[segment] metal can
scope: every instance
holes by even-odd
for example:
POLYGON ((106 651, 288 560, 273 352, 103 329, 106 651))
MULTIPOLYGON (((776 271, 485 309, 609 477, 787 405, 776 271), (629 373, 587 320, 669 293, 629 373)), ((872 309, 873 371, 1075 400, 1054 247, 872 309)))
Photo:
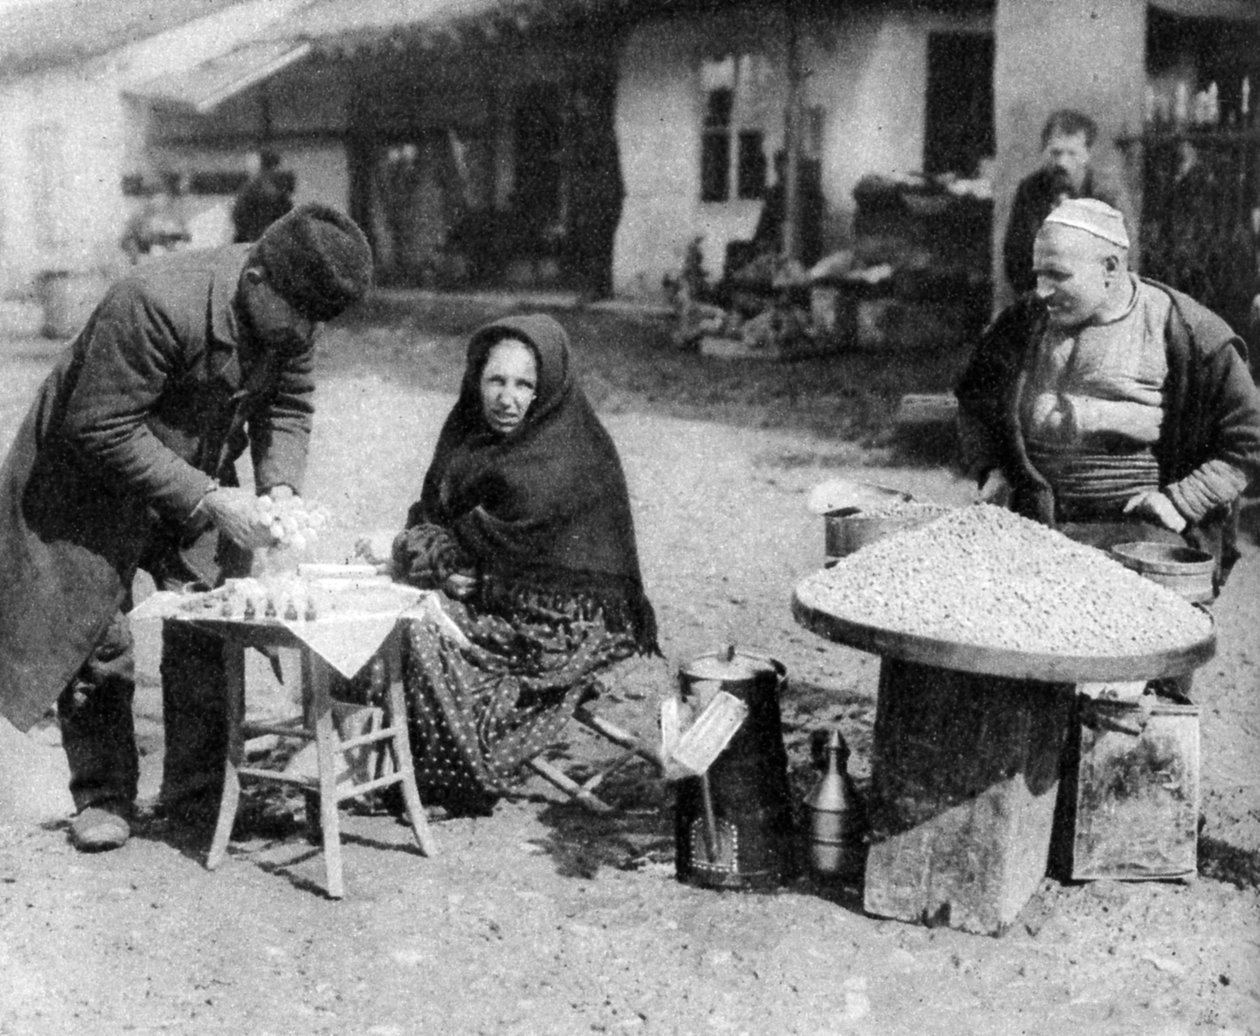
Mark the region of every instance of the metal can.
POLYGON ((679 669, 680 693, 686 702, 724 691, 744 701, 750 711, 742 726, 702 777, 687 777, 677 782, 675 812, 676 874, 679 881, 706 887, 738 889, 770 889, 794 878, 798 871, 794 843, 793 811, 787 772, 787 757, 782 738, 779 696, 786 682, 786 669, 779 661, 757 654, 739 653, 729 646, 679 669))

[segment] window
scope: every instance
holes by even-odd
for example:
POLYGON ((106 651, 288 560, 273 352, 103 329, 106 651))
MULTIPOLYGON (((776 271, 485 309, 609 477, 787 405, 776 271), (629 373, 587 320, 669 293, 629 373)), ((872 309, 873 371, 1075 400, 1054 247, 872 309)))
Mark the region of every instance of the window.
POLYGON ((764 196, 767 179, 765 140, 766 102, 768 98, 769 64, 763 56, 755 54, 727 55, 719 60, 702 62, 701 77, 705 98, 700 177, 702 202, 721 202, 733 199, 758 199, 764 196))

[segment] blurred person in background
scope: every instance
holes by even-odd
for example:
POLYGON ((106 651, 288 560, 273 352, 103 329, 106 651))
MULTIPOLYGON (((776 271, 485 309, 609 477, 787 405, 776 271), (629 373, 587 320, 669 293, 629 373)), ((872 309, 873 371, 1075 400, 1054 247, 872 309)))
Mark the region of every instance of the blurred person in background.
POLYGON ((183 178, 177 173, 161 174, 150 186, 150 197, 128 222, 122 241, 122 248, 133 264, 144 258, 160 256, 187 246, 192 239, 181 206, 183 192, 183 178))
POLYGON ((242 187, 233 204, 232 215, 236 243, 246 243, 258 240, 269 226, 293 208, 291 177, 280 169, 282 158, 273 148, 263 148, 259 155, 259 169, 242 187))
POLYGON ((1019 183, 1012 204, 1003 243, 1004 272, 1011 289, 1019 295, 1037 286, 1033 268, 1033 242, 1044 220, 1057 205, 1069 198, 1094 198, 1105 202, 1128 216, 1128 205, 1123 188, 1094 167, 1092 151, 1099 129, 1093 119, 1077 110, 1063 109, 1051 113, 1041 132, 1042 165, 1019 183))

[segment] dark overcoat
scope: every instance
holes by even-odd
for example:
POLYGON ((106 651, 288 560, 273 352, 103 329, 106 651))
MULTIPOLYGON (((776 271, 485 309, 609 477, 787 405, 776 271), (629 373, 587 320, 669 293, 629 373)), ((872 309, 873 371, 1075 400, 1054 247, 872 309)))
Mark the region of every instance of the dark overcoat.
POLYGON ((177 542, 193 540, 205 522, 192 514, 212 483, 236 485, 235 462, 249 445, 259 493, 281 483, 301 490, 313 410, 312 347, 287 359, 252 349, 233 304, 249 247, 231 246, 179 255, 145 267, 112 287, 41 386, 0 470, 0 714, 26 730, 55 701, 127 597, 141 557, 158 533, 177 542))

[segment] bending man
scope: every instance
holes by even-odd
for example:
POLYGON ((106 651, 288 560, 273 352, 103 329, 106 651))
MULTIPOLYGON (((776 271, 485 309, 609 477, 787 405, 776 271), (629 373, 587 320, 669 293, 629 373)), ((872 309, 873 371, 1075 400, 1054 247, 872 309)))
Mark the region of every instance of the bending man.
MULTIPOLYGON (((82 850, 114 849, 127 842, 139 767, 131 708, 134 688, 131 634, 125 617, 137 568, 148 570, 159 589, 249 573, 250 550, 272 542, 255 493, 280 498, 300 494, 311 426, 313 343, 318 326, 361 297, 371 281, 371 255, 362 231, 344 215, 322 205, 301 206, 271 226, 257 244, 186 253, 145 266, 112 288, 56 363, 40 390, 0 470, 0 561, 7 591, 0 609, 0 713, 20 729, 28 729, 56 701, 77 813, 71 825, 71 840, 82 850), (256 490, 239 489, 234 464, 249 446, 256 490)), ((162 797, 171 801, 217 790, 222 770, 223 725, 220 651, 213 637, 168 622, 163 638, 162 681, 168 735, 162 797)))

